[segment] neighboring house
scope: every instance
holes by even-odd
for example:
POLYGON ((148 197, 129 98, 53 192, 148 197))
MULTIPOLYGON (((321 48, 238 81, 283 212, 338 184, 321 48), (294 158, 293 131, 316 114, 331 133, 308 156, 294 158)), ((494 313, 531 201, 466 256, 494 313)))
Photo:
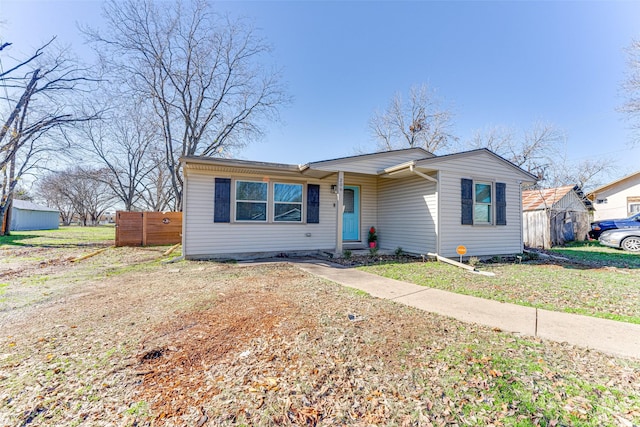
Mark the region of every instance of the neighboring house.
POLYGON ((640 212, 640 171, 632 174, 598 188, 589 193, 588 197, 593 203, 595 208, 594 221, 606 219, 625 218, 634 214, 640 212))
POLYGON ((328 252, 340 257, 345 249, 367 248, 367 231, 372 226, 376 226, 379 248, 392 250, 399 247, 408 253, 423 254, 434 252, 444 256, 456 256, 456 246, 467 246, 467 256, 521 254, 523 247, 522 230, 521 185, 534 183, 535 177, 487 149, 481 149, 437 157, 419 147, 294 165, 202 157, 185 157, 181 159, 184 171, 183 222, 183 254, 188 258, 244 258, 285 253, 328 252))
POLYGON ((58 210, 26 201, 14 199, 12 202, 12 207, 10 225, 10 231, 42 230, 55 229, 59 229, 60 214, 58 210))
POLYGON ((525 247, 549 248, 556 245, 561 245, 568 241, 581 240, 585 239, 590 228, 592 205, 578 185, 569 185, 555 188, 523 191, 522 196, 523 220, 523 233, 525 247))

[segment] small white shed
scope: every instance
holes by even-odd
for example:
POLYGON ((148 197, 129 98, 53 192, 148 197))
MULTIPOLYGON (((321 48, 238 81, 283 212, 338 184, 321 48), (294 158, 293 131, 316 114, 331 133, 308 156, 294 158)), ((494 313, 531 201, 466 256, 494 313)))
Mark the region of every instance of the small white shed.
POLYGON ((13 199, 12 206, 10 226, 10 231, 44 230, 55 229, 59 229, 60 212, 55 209, 40 205, 27 201, 13 199))

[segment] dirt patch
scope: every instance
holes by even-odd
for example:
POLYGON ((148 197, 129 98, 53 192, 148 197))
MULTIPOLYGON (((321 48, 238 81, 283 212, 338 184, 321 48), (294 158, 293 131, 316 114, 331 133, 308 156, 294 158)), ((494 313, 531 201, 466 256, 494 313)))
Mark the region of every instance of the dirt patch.
POLYGON ((203 304, 203 308, 180 315, 168 325, 159 325, 149 339, 154 340, 158 337, 171 345, 145 351, 138 356, 144 378, 142 399, 158 402, 154 407, 159 419, 181 416, 190 408, 198 408, 221 391, 220 386, 209 384, 205 372, 213 366, 241 354, 250 341, 261 336, 274 337, 283 337, 302 328, 309 328, 310 324, 293 302, 283 298, 276 293, 265 291, 232 290, 222 293, 215 299, 203 304))

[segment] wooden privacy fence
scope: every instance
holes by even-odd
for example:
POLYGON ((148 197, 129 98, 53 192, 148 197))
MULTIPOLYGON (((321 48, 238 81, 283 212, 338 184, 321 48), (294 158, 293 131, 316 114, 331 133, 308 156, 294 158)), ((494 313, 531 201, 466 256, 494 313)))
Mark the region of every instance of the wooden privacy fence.
POLYGON ((182 230, 182 212, 138 212, 116 211, 116 237, 115 242, 116 246, 142 246, 175 244, 181 242, 182 230))

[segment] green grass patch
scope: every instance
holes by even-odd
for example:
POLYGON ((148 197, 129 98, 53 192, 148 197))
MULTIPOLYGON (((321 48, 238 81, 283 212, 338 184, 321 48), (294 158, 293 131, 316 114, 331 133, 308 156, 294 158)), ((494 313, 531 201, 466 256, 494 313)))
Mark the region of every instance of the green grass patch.
POLYGON ((94 244, 99 242, 114 241, 115 237, 115 227, 110 224, 105 226, 86 227, 74 226, 60 227, 59 229, 53 230, 14 231, 8 236, 0 236, 0 247, 7 245, 8 246, 65 247, 70 247, 88 245, 94 244))
POLYGON ((364 297, 369 296, 369 295, 370 294, 365 291, 358 289, 350 287, 345 287, 345 288, 348 292, 352 294, 360 297, 364 297))
POLYGON ((554 253, 582 263, 587 263, 593 265, 635 269, 640 267, 640 254, 625 251, 600 245, 599 242, 572 242, 563 247, 555 247, 549 251, 554 253))
POLYGON ((491 264, 482 266, 482 270, 494 272, 496 277, 489 277, 472 274, 466 271, 447 264, 431 262, 427 263, 413 262, 411 263, 391 263, 361 267, 361 270, 387 277, 437 289, 510 303, 556 311, 574 313, 640 324, 640 270, 630 270, 578 268, 574 265, 563 266, 546 264, 537 262, 518 264, 491 264))

